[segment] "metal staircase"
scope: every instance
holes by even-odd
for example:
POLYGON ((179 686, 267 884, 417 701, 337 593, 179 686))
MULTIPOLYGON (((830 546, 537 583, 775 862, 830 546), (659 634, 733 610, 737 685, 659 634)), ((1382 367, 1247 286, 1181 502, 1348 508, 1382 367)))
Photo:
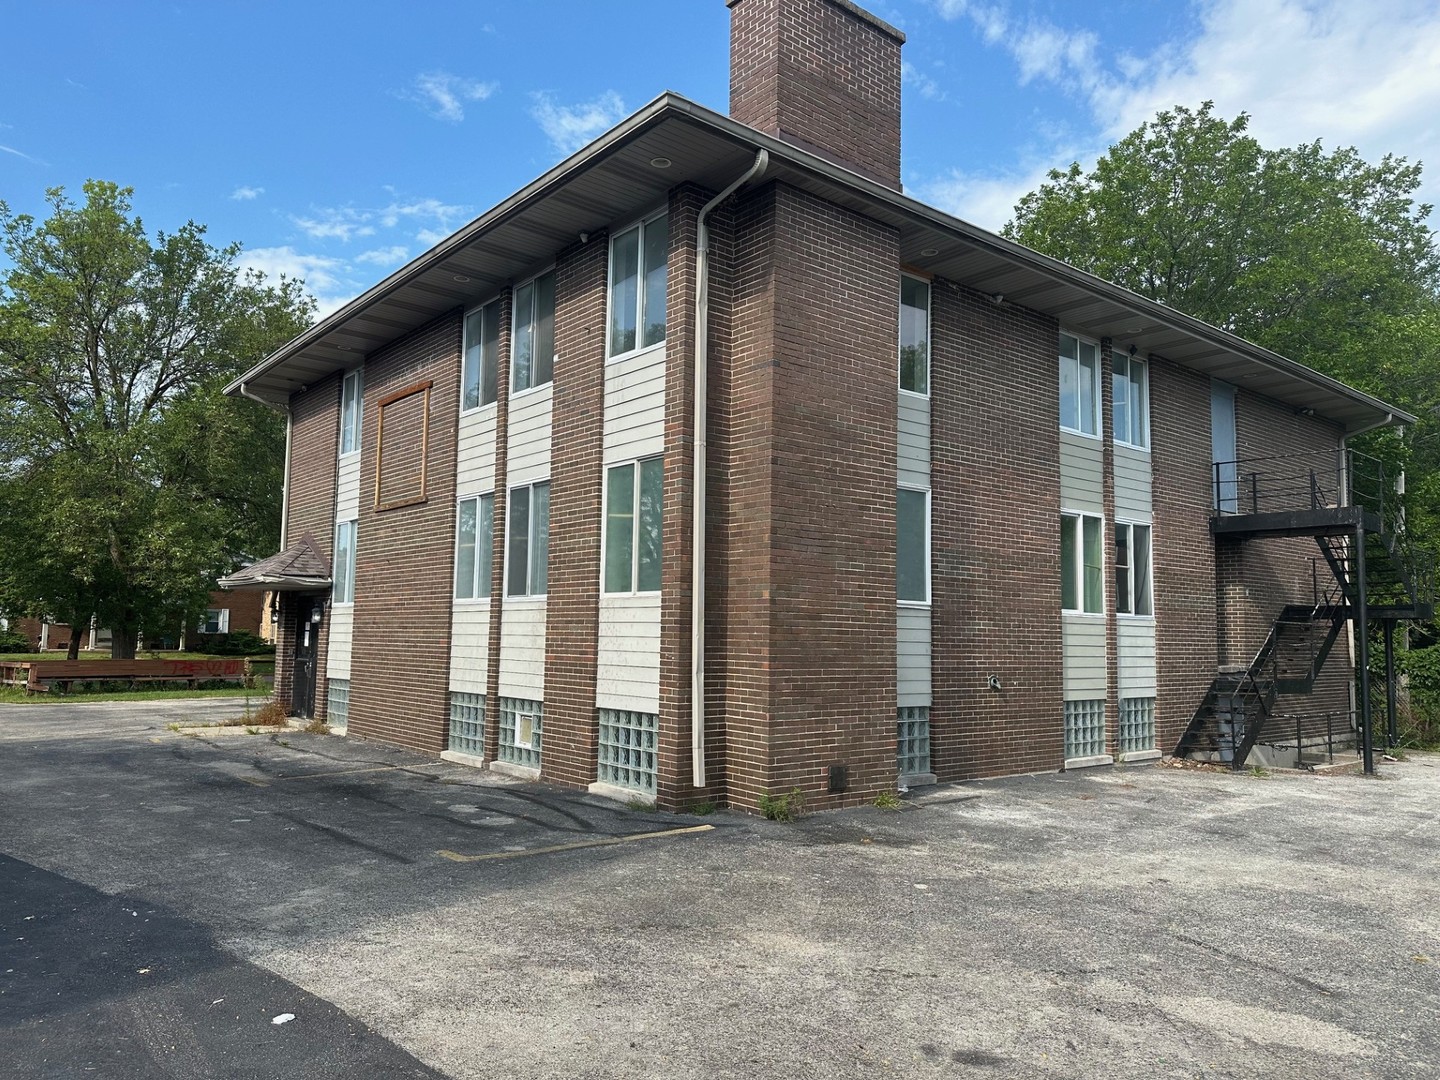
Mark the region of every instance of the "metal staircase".
POLYGON ((1213 534, 1243 540, 1273 536, 1313 536, 1322 556, 1312 562, 1313 603, 1287 605, 1276 618, 1267 637, 1247 667, 1220 670, 1176 747, 1176 757, 1204 757, 1241 769, 1257 745, 1293 749, 1299 765, 1307 751, 1322 747, 1332 756, 1336 744, 1361 743, 1367 772, 1373 770, 1369 691, 1369 625, 1379 620, 1385 627, 1387 701, 1394 735, 1393 631, 1396 622, 1434 618, 1434 555, 1411 548, 1403 528, 1403 511, 1382 463, 1347 449, 1311 455, 1217 464, 1213 534), (1311 693, 1347 621, 1357 625, 1360 716, 1354 718, 1300 709, 1286 714, 1276 707, 1279 701, 1311 693))

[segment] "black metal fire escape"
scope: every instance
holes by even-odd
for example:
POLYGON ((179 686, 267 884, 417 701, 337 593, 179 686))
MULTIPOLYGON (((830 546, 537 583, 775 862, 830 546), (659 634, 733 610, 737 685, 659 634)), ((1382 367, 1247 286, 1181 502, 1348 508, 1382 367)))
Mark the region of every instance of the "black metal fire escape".
POLYGON ((1359 744, 1366 773, 1375 771, 1370 692, 1370 624, 1380 622, 1384 631, 1388 744, 1396 743, 1394 633, 1396 623, 1434 618, 1434 556, 1409 546, 1393 475, 1376 459, 1343 449, 1317 454, 1221 463, 1215 466, 1215 507, 1211 534, 1239 542, 1264 537, 1313 536, 1321 555, 1312 561, 1312 603, 1287 605, 1275 620, 1265 641, 1247 667, 1220 671, 1175 749, 1177 757, 1207 757, 1241 769, 1256 745, 1294 747, 1298 761, 1307 747, 1328 747, 1354 738, 1359 744), (1355 626, 1358 714, 1338 726, 1332 714, 1277 712, 1278 699, 1311 693, 1346 622, 1355 626))

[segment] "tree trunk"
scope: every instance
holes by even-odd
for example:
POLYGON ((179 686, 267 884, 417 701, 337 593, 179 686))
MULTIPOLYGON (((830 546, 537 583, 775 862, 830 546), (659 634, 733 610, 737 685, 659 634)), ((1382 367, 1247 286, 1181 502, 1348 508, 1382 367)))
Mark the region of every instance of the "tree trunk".
POLYGON ((80 635, 72 625, 72 631, 67 650, 67 660, 77 660, 80 649, 80 635))
POLYGON ((138 630, 132 627, 118 628, 112 628, 111 651, 111 660, 135 659, 138 630))

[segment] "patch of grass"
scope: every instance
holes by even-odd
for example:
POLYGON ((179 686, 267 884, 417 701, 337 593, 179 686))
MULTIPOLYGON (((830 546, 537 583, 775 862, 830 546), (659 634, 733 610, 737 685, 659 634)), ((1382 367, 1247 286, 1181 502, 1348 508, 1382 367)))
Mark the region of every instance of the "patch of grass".
POLYGON ((883 792, 875 798, 873 805, 880 809, 897 811, 901 809, 902 805, 902 801, 896 792, 883 792))
POLYGON ((712 801, 703 801, 693 805, 687 812, 690 814, 698 816, 707 816, 716 812, 718 806, 712 801))
POLYGON ((324 720, 317 716, 311 718, 300 730, 310 734, 329 734, 329 726, 324 720))
POLYGON ((1268 778, 1272 775, 1269 770, 1262 766, 1256 765, 1250 767, 1247 771, 1250 776, 1257 778, 1268 778))
POLYGON ((232 685, 224 688, 198 690, 184 689, 170 689, 114 690, 61 694, 56 692, 28 694, 23 687, 0 687, 0 704, 55 704, 115 701, 159 701, 177 699, 206 698, 242 698, 255 692, 238 685, 232 685))
POLYGON ((769 820, 787 822, 795 821, 804 814, 805 802, 803 792, 797 786, 788 793, 779 795, 763 794, 758 797, 758 807, 763 817, 769 820))
POLYGON ((652 812, 656 809, 652 800, 637 796, 629 800, 626 805, 629 810, 636 812, 652 812))

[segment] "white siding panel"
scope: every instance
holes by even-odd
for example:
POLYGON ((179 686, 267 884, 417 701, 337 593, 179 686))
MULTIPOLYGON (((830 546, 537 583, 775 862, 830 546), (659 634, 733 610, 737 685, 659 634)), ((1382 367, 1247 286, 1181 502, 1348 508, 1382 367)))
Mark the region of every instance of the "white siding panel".
POLYGON ((353 638, 354 610, 353 605, 331 606, 328 611, 329 635, 326 669, 327 678, 346 680, 351 679, 351 659, 353 638))
POLYGON ((899 396, 898 431, 898 483, 905 486, 930 487, 931 432, 930 400, 901 392, 899 396))
POLYGON ((1085 438, 1066 432, 1060 432, 1060 462, 1061 504, 1064 509, 1104 515, 1103 487, 1103 444, 1098 440, 1085 438))
POLYGON ((932 658, 931 609, 902 607, 897 609, 897 706, 901 708, 930 706, 932 702, 931 668, 932 658))
POLYGON ((658 348, 608 365, 606 370, 603 456, 606 464, 664 453, 665 365, 665 349, 658 348))
POLYGON ((493 491, 495 471, 497 412, 493 406, 461 415, 459 422, 457 468, 457 494, 462 497, 493 491))
POLYGON ((661 600, 659 596, 602 596, 599 605, 599 634, 597 654, 597 690, 596 703, 598 708, 653 713, 659 712, 660 656, 660 618, 661 600))
POLYGON ((1119 697, 1156 697, 1156 626, 1153 620, 1119 618, 1117 622, 1117 670, 1119 697))
POLYGON ((1104 618, 1091 618, 1062 616, 1063 664, 1064 700, 1089 700, 1105 698, 1107 694, 1106 625, 1104 618))
POLYGON ((490 606, 488 602, 467 602, 455 602, 452 611, 452 640, 450 670, 450 691, 485 695, 488 664, 488 643, 490 606))
POLYGON ((1150 453, 1117 444, 1114 449, 1114 461, 1116 516, 1120 519, 1145 522, 1151 520, 1152 510, 1152 478, 1150 453))
POLYGON ((545 655, 546 605, 544 601, 511 599, 504 604, 501 626, 499 693, 504 696, 543 701, 545 655))
POLYGON ((339 459, 337 466, 337 486, 336 521, 349 520, 359 517, 361 454, 355 453, 339 459))
POLYGON ((550 472, 553 384, 549 384, 511 400, 508 417, 508 461, 507 482, 511 488, 547 479, 550 472))

